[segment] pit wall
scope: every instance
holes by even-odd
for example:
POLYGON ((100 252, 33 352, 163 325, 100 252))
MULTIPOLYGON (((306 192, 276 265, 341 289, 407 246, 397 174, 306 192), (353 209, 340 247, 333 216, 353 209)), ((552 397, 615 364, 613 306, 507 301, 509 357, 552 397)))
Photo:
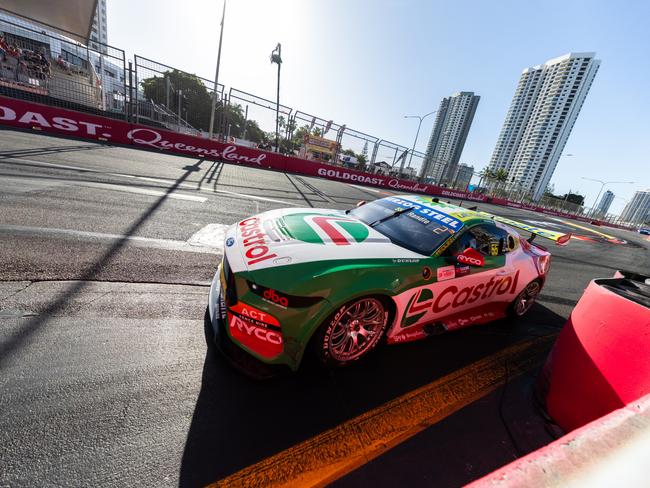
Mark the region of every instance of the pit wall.
MULTIPOLYGON (((278 171, 410 193, 419 193, 448 198, 487 203, 529 210, 545 214, 588 222, 593 220, 582 217, 498 198, 390 177, 343 168, 303 159, 236 145, 151 127, 51 106, 0 96, 0 125, 21 129, 30 129, 52 134, 102 142, 148 150, 156 150, 172 154, 278 171)), ((603 225, 614 226, 606 222, 598 222, 603 225)))

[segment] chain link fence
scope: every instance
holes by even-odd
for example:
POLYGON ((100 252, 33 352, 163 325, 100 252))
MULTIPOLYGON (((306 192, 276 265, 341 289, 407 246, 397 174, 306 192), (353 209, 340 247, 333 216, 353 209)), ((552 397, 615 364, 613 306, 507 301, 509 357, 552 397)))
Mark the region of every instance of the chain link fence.
MULTIPOLYGON (((0 13, 0 94, 54 106, 118 118, 182 133, 207 137, 210 125, 213 98, 216 97, 213 137, 223 141, 270 150, 277 150, 285 154, 335 165, 425 183, 439 184, 435 175, 441 175, 446 162, 429 160, 424 153, 355 129, 329 119, 304 112, 235 88, 226 93, 223 85, 215 86, 213 81, 138 55, 127 66, 124 50, 98 43, 96 50, 58 34, 35 29, 32 23, 0 13), (276 142, 276 119, 280 138, 276 142)), ((474 191, 490 196, 582 216, 589 213, 583 206, 547 195, 534 203, 531 191, 512 183, 474 175, 479 181, 474 191)), ((468 178, 458 176, 444 185, 452 189, 467 190, 468 178)))
MULTIPOLYGON (((133 112, 136 122, 163 128, 185 134, 205 136, 209 129, 213 96, 215 96, 214 82, 135 54, 134 77, 132 95, 134 101, 133 112)), ((218 128, 223 118, 223 99, 224 87, 220 83, 216 94, 218 102, 215 123, 218 128)))

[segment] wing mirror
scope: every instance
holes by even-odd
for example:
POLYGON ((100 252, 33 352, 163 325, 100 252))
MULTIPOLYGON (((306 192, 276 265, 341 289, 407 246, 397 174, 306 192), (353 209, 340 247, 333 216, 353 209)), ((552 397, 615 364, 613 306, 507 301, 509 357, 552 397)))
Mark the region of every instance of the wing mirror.
POLYGON ((460 254, 455 257, 458 263, 479 267, 483 267, 485 263, 484 258, 479 252, 474 249, 470 247, 466 249, 460 254))

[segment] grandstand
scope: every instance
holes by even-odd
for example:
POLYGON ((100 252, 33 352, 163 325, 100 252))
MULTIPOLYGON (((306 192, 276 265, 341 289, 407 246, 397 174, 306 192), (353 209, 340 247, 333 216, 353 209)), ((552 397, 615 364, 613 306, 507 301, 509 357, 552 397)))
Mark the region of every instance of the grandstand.
POLYGON ((25 98, 79 110, 82 110, 123 113, 125 103, 125 87, 123 55, 121 60, 117 57, 113 59, 58 33, 40 28, 36 30, 35 25, 0 11, 0 92, 16 97, 25 98))

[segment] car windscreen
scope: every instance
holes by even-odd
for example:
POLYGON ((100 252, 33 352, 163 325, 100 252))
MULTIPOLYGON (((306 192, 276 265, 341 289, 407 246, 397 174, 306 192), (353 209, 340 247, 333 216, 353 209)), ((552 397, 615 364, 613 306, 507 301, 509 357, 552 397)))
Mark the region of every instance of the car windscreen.
POLYGON ((350 210, 350 214, 359 219, 387 237, 396 244, 417 253, 429 256, 449 238, 463 226, 462 222, 431 207, 422 205, 395 197, 387 197, 350 210), (391 217, 405 208, 410 208, 410 210, 391 217))

